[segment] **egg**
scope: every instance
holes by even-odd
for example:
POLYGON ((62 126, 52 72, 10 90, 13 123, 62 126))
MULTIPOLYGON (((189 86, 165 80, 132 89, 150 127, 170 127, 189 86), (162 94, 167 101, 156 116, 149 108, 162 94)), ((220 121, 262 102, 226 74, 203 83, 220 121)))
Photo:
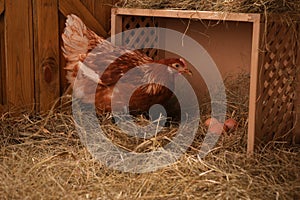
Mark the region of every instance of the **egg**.
POLYGON ((221 135, 224 130, 224 128, 223 124, 218 122, 218 123, 213 124, 208 128, 208 132, 210 133, 214 133, 215 134, 221 135))
POLYGON ((213 125, 219 123, 219 121, 215 118, 211 117, 213 118, 208 118, 204 123, 205 126, 208 127, 211 125, 213 125))
POLYGON ((227 119, 224 123, 224 127, 225 126, 230 130, 235 130, 236 129, 238 124, 237 121, 231 118, 227 119))

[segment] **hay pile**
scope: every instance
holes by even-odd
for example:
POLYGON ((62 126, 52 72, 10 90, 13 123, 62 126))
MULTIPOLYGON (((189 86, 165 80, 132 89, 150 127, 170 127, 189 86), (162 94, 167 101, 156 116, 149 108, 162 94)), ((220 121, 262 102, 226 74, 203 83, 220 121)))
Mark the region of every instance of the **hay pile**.
MULTIPOLYGON (((0 118, 0 195, 2 199, 300 199, 300 147, 287 146, 283 143, 273 142, 263 147, 259 147, 260 152, 251 157, 246 157, 246 150, 247 108, 241 106, 242 101, 247 101, 247 97, 241 99, 245 86, 227 90, 230 105, 228 115, 232 116, 240 122, 239 129, 223 136, 215 147, 203 160, 197 157, 197 147, 201 142, 204 129, 202 122, 195 141, 188 151, 175 163, 167 167, 151 173, 139 174, 134 174, 119 172, 108 168, 94 159, 80 141, 72 116, 70 106, 70 96, 63 97, 56 108, 49 113, 40 115, 26 114, 17 117, 10 113, 4 113, 0 118)), ((105 115, 102 120, 106 126, 107 134, 114 143, 132 150, 138 143, 123 136, 105 115)), ((151 150, 153 143, 149 142, 136 151, 143 152, 151 150)), ((171 137, 176 127, 170 128, 168 132, 164 133, 166 137, 171 137)), ((245 77, 241 77, 235 81, 239 84, 244 83, 245 77)), ((226 87, 237 87, 237 83, 229 82, 226 87)))
POLYGON ((138 0, 123 0, 118 2, 116 6, 119 7, 133 8, 156 9, 170 9, 191 10, 214 11, 229 12, 252 13, 278 13, 300 14, 300 0, 199 0, 138 0))

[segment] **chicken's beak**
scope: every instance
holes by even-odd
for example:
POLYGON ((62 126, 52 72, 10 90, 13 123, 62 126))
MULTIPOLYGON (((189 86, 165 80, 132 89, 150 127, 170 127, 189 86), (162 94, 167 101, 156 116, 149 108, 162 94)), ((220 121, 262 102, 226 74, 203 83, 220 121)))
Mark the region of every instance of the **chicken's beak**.
POLYGON ((178 69, 179 73, 182 74, 187 74, 191 76, 192 76, 192 70, 191 72, 188 68, 184 67, 182 67, 178 69))
POLYGON ((191 76, 194 75, 191 73, 193 72, 188 69, 186 69, 186 73, 191 76))
POLYGON ((190 69, 184 68, 181 72, 182 74, 186 74, 192 76, 192 71, 188 70, 190 69))

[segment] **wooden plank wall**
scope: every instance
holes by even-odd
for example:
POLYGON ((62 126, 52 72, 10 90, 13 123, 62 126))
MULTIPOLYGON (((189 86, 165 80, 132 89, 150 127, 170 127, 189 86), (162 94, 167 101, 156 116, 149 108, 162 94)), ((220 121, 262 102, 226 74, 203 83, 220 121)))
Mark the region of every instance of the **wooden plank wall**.
MULTIPOLYGON (((6 102, 4 98, 4 94, 6 94, 5 88, 6 90, 5 79, 5 49, 4 30, 4 13, 3 15, 4 7, 4 0, 0 0, 0 106, 6 104, 6 102)), ((1 113, 1 109, 0 107, 0 111, 1 113)))
POLYGON ((50 109, 55 101, 64 91, 67 87, 64 69, 65 61, 62 55, 61 48, 61 34, 64 28, 66 16, 72 13, 77 15, 93 30, 98 34, 105 37, 109 36, 110 24, 110 12, 112 5, 116 2, 112 0, 10 0, 0 0, 0 114, 2 110, 14 108, 20 111, 46 111, 50 109))
POLYGON ((33 56, 32 25, 32 5, 30 0, 5 0, 5 37, 6 69, 6 87, 7 101, 9 105, 13 105, 19 107, 20 110, 24 109, 29 110, 33 109, 34 97, 34 69, 33 56))

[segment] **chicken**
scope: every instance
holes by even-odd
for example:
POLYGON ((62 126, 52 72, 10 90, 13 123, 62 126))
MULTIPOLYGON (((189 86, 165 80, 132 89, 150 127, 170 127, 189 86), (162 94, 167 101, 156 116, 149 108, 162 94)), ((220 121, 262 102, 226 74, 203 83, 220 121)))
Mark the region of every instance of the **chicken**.
POLYGON ((131 113, 138 112, 147 112, 152 105, 157 104, 166 105, 166 103, 173 95, 172 89, 174 88, 174 76, 181 74, 192 74, 183 58, 171 58, 154 61, 153 59, 140 51, 127 49, 124 47, 115 46, 86 27, 84 23, 76 16, 72 14, 67 17, 66 26, 62 35, 63 45, 62 50, 67 62, 65 69, 68 71, 66 76, 73 89, 73 95, 84 103, 94 103, 98 113, 112 112, 112 101, 115 109, 120 110, 124 109, 124 101, 130 101, 127 108, 131 113), (125 81, 121 81, 122 77, 125 77, 126 73, 132 72, 125 81), (76 78, 76 88, 74 84, 76 78))

